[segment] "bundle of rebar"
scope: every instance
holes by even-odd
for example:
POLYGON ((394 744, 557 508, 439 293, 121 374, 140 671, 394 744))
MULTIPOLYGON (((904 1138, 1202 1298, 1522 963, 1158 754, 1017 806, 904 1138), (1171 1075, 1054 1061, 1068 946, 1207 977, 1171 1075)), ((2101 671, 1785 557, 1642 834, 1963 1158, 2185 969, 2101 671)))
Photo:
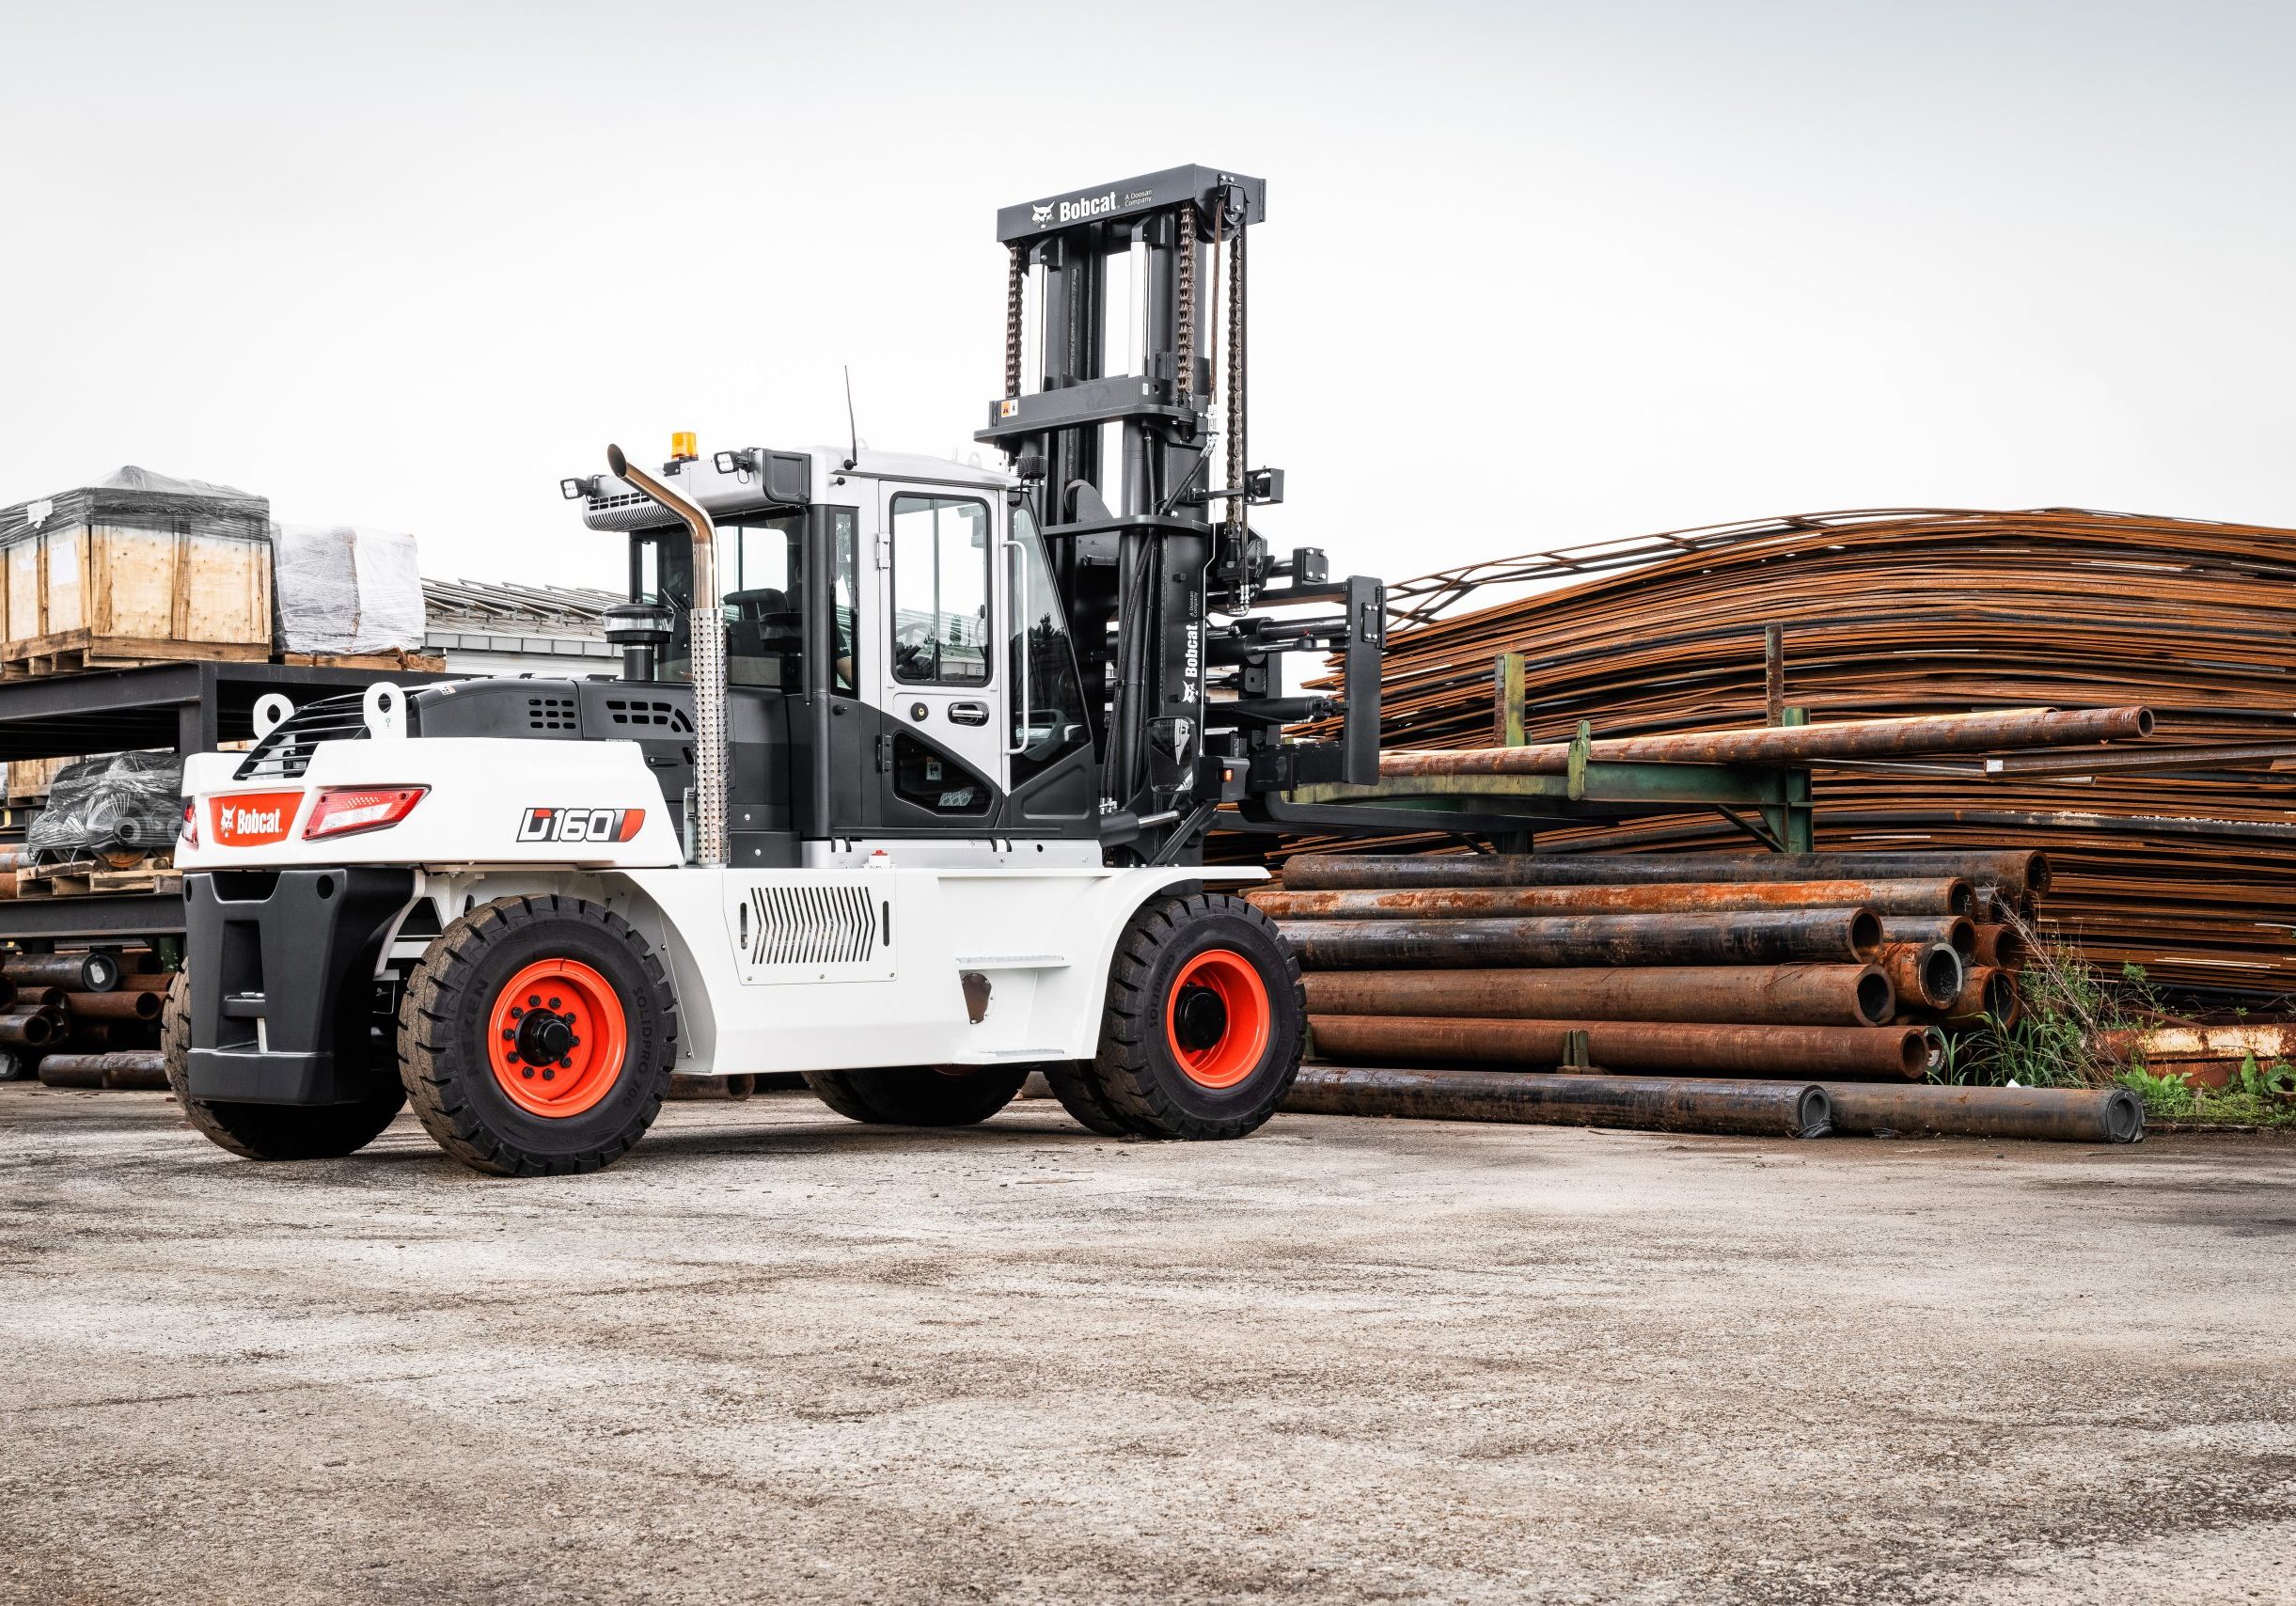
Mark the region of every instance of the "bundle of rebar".
MULTIPOLYGON (((1396 617, 1382 680, 1383 744, 1392 748, 1495 747, 1494 658, 1525 653, 1521 729, 1529 744, 1562 744, 1586 719, 1597 741, 1666 737, 1772 722, 1782 702, 1824 722, 1928 716, 1970 711, 2142 703, 2159 721, 2153 741, 2133 748, 1901 759, 1845 753, 1814 760, 1818 846, 1835 850, 1958 849, 2014 842, 2046 849, 2057 874, 2048 916, 2102 971, 2135 963, 2166 987, 2259 1001, 2296 988, 2296 530, 2054 509, 2022 512, 1892 511, 1820 514, 1687 531, 1479 564, 1391 588, 1396 617), (1460 614, 1479 588, 1514 588, 1580 582, 1460 614)), ((1540 834, 1540 854, 1761 850, 1726 818, 1690 814, 1540 834)))

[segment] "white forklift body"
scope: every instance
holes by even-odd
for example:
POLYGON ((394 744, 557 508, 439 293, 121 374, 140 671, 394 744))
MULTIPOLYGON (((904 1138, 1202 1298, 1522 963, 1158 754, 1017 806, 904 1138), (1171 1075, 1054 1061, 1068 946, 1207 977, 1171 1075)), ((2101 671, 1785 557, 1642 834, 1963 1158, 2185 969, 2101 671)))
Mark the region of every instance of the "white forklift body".
POLYGON ((178 863, 190 872, 368 864, 413 867, 418 874, 374 966, 377 979, 419 957, 431 937, 397 935, 411 924, 432 935, 480 903, 548 892, 588 900, 623 915, 668 956, 680 1020, 677 1072, 714 1076, 935 1063, 971 1064, 1090 1058, 1100 1034, 1109 966, 1119 932, 1146 899, 1180 885, 1264 881, 1264 870, 1078 865, 1071 844, 1000 841, 840 844, 836 857, 864 867, 755 871, 686 865, 636 743, 408 737, 370 727, 370 739, 320 745, 299 786, 235 780, 242 754, 197 754, 186 764, 187 809, 199 828, 179 847, 178 863), (422 789, 402 818, 388 827, 306 838, 322 797, 396 793, 422 789), (907 851, 942 862, 910 865, 907 851))
POLYGON ((1293 1080, 1306 1032, 1298 963, 1270 921, 1227 890, 1266 873, 1201 864, 1214 818, 1261 831, 1322 826, 1279 799, 1296 786, 1375 773, 1383 593, 1365 576, 1331 583, 1314 548, 1274 559, 1247 510, 1281 498, 1282 473, 1245 465, 1242 420, 1242 231, 1266 211, 1259 181, 1191 166, 1133 180, 1104 196, 1008 209, 1007 385, 981 435, 1015 472, 843 447, 713 452, 682 433, 656 474, 607 448, 607 472, 560 482, 589 529, 627 541, 630 601, 606 611, 620 678, 460 681, 258 707, 251 750, 193 756, 185 773, 186 972, 165 1022, 170 1079, 192 1123, 222 1146, 259 1159, 353 1153, 409 1104, 448 1153, 496 1175, 590 1170, 615 1161, 646 1131, 677 1073, 721 1078, 794 1071, 838 1114, 884 1125, 966 1126, 993 1114, 1038 1070, 1072 1116, 1103 1135, 1240 1137, 1268 1119, 1293 1080), (1077 321, 1119 245, 1147 264, 1129 283, 1140 349, 1117 354, 1077 321), (1227 274, 1226 472, 1216 472, 1213 374, 1202 291, 1227 274), (1282 695, 1281 653, 1339 652, 1345 697, 1282 695), (1338 715, 1341 741, 1288 741, 1284 727, 1338 715), (1248 616, 1265 603, 1341 606, 1305 620, 1248 616))

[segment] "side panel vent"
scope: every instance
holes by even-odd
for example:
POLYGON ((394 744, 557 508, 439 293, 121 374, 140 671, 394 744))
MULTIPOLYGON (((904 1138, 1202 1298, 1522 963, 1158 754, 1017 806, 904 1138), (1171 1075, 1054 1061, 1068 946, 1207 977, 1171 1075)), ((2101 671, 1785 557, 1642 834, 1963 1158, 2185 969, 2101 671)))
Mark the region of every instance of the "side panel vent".
POLYGON ((678 704, 663 701, 608 699, 604 702, 611 722, 616 725, 651 728, 684 733, 693 730, 692 721, 686 710, 678 704))
POLYGON ((889 979, 893 973, 894 885, 890 876, 857 872, 850 875, 812 873, 797 878, 729 885, 729 922, 746 984, 889 979))
POLYGON ((552 695, 536 695, 528 698, 528 727, 536 731, 578 732, 579 724, 577 701, 571 697, 552 695))

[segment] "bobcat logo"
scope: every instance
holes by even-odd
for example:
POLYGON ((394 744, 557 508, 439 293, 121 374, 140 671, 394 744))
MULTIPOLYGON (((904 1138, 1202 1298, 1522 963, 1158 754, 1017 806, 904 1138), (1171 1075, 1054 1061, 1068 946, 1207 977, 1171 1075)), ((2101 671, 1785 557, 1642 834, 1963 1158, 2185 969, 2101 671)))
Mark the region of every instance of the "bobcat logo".
POLYGON ((1031 204, 1031 222, 1040 225, 1051 221, 1054 213, 1053 204, 1038 205, 1031 204))

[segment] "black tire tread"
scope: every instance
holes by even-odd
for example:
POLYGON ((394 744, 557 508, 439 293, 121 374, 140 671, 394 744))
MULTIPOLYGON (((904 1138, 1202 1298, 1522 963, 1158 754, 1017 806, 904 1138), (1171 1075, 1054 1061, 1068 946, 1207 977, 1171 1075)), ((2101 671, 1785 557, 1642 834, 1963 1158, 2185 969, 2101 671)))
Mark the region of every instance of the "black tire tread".
POLYGON ((169 1086, 188 1124, 215 1144, 232 1154, 253 1160, 282 1161, 342 1157, 362 1149, 386 1129, 406 1103, 404 1089, 395 1081, 380 1081, 372 1097, 349 1105, 292 1106, 205 1101, 193 1097, 188 1091, 188 1054, 190 1049, 189 977, 180 974, 168 989, 162 1023, 163 1058, 169 1086))
POLYGON ((1040 1066, 1057 1100, 1073 1119, 1095 1133, 1113 1138, 1146 1135, 1110 1104, 1095 1074, 1092 1062, 1048 1062, 1040 1066))
POLYGON ((986 1065, 959 1076, 948 1076, 929 1066, 804 1073, 809 1087, 836 1113, 862 1124, 941 1127, 975 1125, 999 1112, 1016 1096, 1030 1066, 986 1065))
POLYGON ((1151 976, 1159 956, 1192 923, 1216 917, 1238 917, 1263 929, 1284 962, 1294 1020, 1305 1023, 1305 997, 1298 957, 1267 917, 1247 901, 1231 893, 1198 891, 1152 899, 1138 911, 1119 939, 1110 970, 1101 1047, 1095 1060, 1077 1063, 1110 1115, 1142 1137, 1198 1141, 1230 1139, 1246 1135, 1266 1122, 1294 1080, 1304 1047, 1304 1031, 1292 1033, 1290 1051, 1268 1097, 1253 1110, 1224 1117, 1208 1117, 1187 1110, 1172 1098, 1149 1065, 1155 1033, 1160 1027, 1161 1009, 1151 994, 1151 976))
POLYGON ((666 1095, 676 1040, 676 1012, 666 968, 652 946, 624 918, 596 904, 557 893, 504 898, 480 905, 455 920, 433 940, 411 974, 401 1001, 399 1031, 401 1077, 416 1114, 440 1149, 476 1171, 501 1176, 568 1174, 599 1170, 619 1160, 651 1126, 666 1095), (475 966, 489 948, 520 927, 553 919, 585 921, 626 947, 638 960, 668 1023, 651 1094, 638 1117, 606 1141, 570 1155, 541 1155, 515 1147, 490 1131, 466 1099, 456 1096, 456 1074, 439 1069, 437 1057, 462 1047, 440 1033, 451 1019, 455 997, 468 989, 475 966))

